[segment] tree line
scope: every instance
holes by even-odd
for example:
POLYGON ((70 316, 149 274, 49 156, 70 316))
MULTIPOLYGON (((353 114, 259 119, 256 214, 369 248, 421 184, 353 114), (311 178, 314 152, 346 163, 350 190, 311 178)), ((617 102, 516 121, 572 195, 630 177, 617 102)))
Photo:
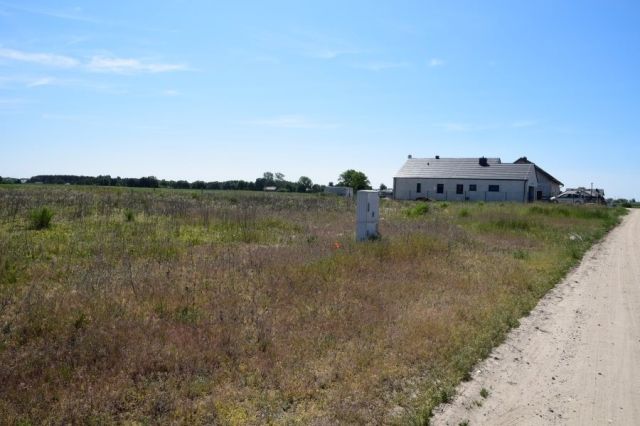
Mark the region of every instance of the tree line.
MULTIPOLYGON (((135 178, 112 177, 108 175, 91 176, 73 175, 38 175, 27 179, 25 183, 36 184, 44 184, 106 186, 142 188, 158 188, 216 190, 248 190, 259 191, 268 190, 282 192, 324 192, 325 185, 314 184, 308 176, 302 176, 296 181, 285 180, 285 174, 278 172, 264 172, 262 176, 252 181, 239 180, 217 181, 206 182, 201 180, 191 182, 184 180, 171 180, 159 179, 154 176, 135 178)), ((351 186, 354 190, 371 189, 369 180, 364 173, 350 169, 341 174, 338 181, 338 186, 351 186)), ((23 180, 12 178, 0 178, 0 183, 11 184, 23 183, 23 180)))

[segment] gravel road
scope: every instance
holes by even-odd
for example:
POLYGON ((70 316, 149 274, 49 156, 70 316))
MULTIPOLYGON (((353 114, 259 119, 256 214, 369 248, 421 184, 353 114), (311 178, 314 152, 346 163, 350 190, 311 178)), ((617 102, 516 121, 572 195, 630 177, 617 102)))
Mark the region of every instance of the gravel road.
POLYGON ((640 210, 635 209, 623 219, 623 223, 587 253, 580 265, 542 299, 538 305, 488 358, 476 367, 472 381, 461 384, 452 403, 437 407, 431 425, 458 425, 467 421, 469 425, 640 425, 640 210), (489 392, 487 397, 480 396, 483 388, 489 392))

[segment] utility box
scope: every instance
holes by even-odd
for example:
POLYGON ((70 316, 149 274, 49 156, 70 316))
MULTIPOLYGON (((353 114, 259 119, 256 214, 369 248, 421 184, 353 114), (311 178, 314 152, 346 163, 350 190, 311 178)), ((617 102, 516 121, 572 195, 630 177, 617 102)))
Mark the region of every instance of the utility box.
POLYGON ((365 241, 379 236, 378 230, 379 216, 379 196, 378 191, 367 190, 357 191, 356 206, 356 237, 357 241, 365 241))

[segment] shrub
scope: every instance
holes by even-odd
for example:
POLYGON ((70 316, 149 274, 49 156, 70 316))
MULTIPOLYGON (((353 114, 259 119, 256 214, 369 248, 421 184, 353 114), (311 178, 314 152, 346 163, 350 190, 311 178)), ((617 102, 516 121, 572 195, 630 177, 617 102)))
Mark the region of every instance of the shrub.
POLYGON ((411 208, 406 211, 407 216, 412 217, 417 217, 422 216, 428 213, 430 208, 428 204, 424 203, 421 203, 411 208))
POLYGON ((128 209, 124 212, 125 218, 125 220, 128 222, 133 222, 135 218, 135 216, 134 212, 128 209))
POLYGON ((32 210, 30 214, 30 218, 31 228, 38 230, 49 228, 54 214, 47 206, 32 210))
POLYGON ((465 217, 469 217, 470 215, 470 214, 469 210, 465 208, 466 209, 462 209, 459 213, 459 216, 463 218, 465 217))

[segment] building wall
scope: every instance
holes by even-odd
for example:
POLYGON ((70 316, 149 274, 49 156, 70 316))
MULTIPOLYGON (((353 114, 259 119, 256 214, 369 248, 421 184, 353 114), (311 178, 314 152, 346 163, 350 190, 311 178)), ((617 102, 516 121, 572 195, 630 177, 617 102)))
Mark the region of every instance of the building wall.
POLYGON ((447 201, 507 201, 522 202, 527 200, 529 186, 538 187, 534 175, 530 181, 515 180, 453 179, 394 178, 394 198, 401 200, 414 200, 420 198, 428 198, 432 200, 447 201), (489 185, 499 185, 499 192, 489 192, 489 185), (457 184, 463 184, 463 194, 457 194, 457 184), (443 193, 437 193, 437 184, 443 184, 443 193), (476 184, 476 191, 470 191, 470 185, 476 184), (417 192, 417 183, 421 185, 421 191, 417 192))
POLYGON ((556 183, 547 178, 543 173, 537 173, 538 187, 538 191, 542 191, 542 200, 548 200, 552 197, 560 194, 560 186, 556 183))

